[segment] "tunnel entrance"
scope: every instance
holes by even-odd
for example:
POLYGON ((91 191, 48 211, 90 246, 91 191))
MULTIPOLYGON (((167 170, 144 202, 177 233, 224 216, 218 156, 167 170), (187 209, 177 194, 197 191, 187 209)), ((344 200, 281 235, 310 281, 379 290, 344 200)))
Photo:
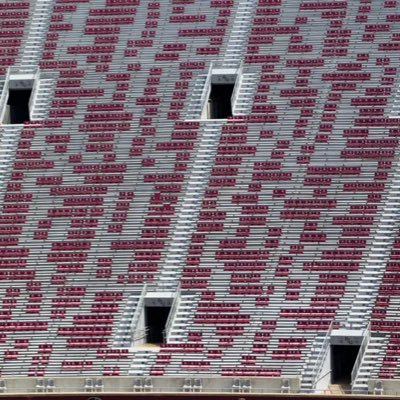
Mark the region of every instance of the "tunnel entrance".
POLYGON ((331 368, 332 372, 331 377, 331 384, 344 384, 346 385, 351 383, 351 373, 355 363, 360 347, 359 345, 331 345, 331 368))
POLYGON ((171 308, 170 306, 145 306, 145 316, 146 338, 146 342, 152 344, 160 344, 165 342, 164 332, 166 327, 166 325, 171 308))
POLYGON ((232 111, 231 98, 233 93, 234 87, 234 83, 219 84, 215 84, 211 83, 211 89, 209 99, 209 112, 208 119, 224 119, 232 116, 232 111))
POLYGON ((30 120, 29 109, 29 103, 32 92, 32 88, 24 89, 13 89, 9 88, 9 94, 7 104, 8 108, 8 112, 5 117, 4 123, 13 124, 22 124, 25 122, 30 120))
POLYGON ((22 124, 25 122, 30 121, 30 107, 29 103, 31 99, 32 94, 33 80, 21 81, 15 80, 17 81, 10 81, 7 88, 8 94, 7 103, 4 112, 2 122, 4 124, 22 124))

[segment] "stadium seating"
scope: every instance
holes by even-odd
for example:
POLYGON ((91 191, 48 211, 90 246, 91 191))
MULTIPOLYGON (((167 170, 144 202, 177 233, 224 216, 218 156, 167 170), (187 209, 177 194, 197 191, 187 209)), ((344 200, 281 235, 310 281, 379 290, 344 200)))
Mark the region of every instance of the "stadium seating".
MULTIPOLYGON (((396 106, 400 50, 396 2, 304 1, 257 0, 173 0, 169 2, 130 0, 57 1, 41 15, 48 20, 36 53, 27 55, 24 45, 32 20, 44 0, 27 2, 5 0, 0 5, 0 76, 6 75, 8 66, 32 68, 51 83, 47 101, 34 104, 44 119, 27 121, 22 126, 1 125, 0 151, 5 155, 1 171, 0 260, 0 372, 2 376, 102 375, 107 376, 201 374, 219 374, 225 376, 302 376, 314 361, 312 352, 334 323, 344 326, 353 322, 353 304, 382 220, 395 173, 399 148, 399 117, 396 106), (132 295, 139 296, 145 284, 151 292, 181 291, 181 298, 167 340, 155 354, 137 347, 128 353, 129 343, 114 344, 132 295), (242 68, 248 79, 237 91, 237 101, 245 97, 247 110, 224 120, 203 120, 196 85, 204 86, 211 63, 219 63, 224 68, 242 68)), ((398 355, 398 225, 388 239, 388 257, 371 298, 373 309, 363 309, 355 316, 359 327, 384 334, 387 346, 373 377, 399 378, 398 355)))

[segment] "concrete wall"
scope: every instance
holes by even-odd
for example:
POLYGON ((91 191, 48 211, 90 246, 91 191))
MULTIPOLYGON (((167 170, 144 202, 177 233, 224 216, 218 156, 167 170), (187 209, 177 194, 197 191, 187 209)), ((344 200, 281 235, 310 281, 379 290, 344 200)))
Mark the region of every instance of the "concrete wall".
MULTIPOLYGON (((0 391, 5 394, 41 393, 45 392, 64 393, 80 392, 95 393, 148 392, 163 393, 177 393, 191 390, 189 389, 184 390, 185 378, 191 378, 194 376, 145 377, 97 377, 89 376, 87 377, 74 377, 68 378, 64 377, 44 378, 8 378, 0 379, 0 391), (90 381, 89 386, 87 381, 90 381)), ((298 377, 263 378, 249 378, 242 377, 241 381, 250 381, 251 389, 250 393, 281 393, 282 379, 288 379, 291 393, 299 393, 300 385, 300 381, 298 377)), ((206 376, 197 376, 196 379, 200 379, 201 385, 201 392, 214 393, 232 393, 232 387, 235 381, 240 378, 206 376)))
POLYGON ((140 314, 138 321, 137 326, 135 330, 134 337, 138 339, 134 340, 133 346, 139 346, 145 343, 146 343, 145 330, 145 314, 143 306, 140 311, 139 310, 140 314))
POLYGON ((395 379, 381 379, 383 380, 375 379, 371 379, 368 383, 368 391, 370 394, 374 394, 378 395, 380 394, 392 396, 400 396, 400 381, 395 379), (383 389, 381 393, 379 389, 375 389, 380 386, 383 389))
POLYGON ((321 372, 317 379, 317 382, 316 387, 317 393, 323 391, 328 388, 328 387, 331 382, 331 347, 329 346, 326 357, 325 358, 321 372))

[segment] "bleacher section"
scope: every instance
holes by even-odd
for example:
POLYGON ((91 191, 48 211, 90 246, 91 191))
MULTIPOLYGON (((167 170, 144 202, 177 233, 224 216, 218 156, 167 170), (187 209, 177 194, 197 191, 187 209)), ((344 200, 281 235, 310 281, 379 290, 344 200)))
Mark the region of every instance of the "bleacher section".
POLYGON ((372 378, 399 378, 398 267, 399 227, 395 181, 399 155, 398 70, 400 63, 400 26, 399 1, 360 0, 256 0, 33 0, 29 2, 3 0, 0 5, 0 74, 37 73, 40 78, 32 113, 37 118, 20 126, 0 125, 1 143, 0 289, 0 374, 4 377, 168 375, 214 375, 246 377, 303 376, 303 389, 308 389, 328 329, 357 327, 365 330, 371 320, 371 336, 377 335, 385 345, 367 368, 372 378), (130 325, 144 285, 152 292, 181 292, 167 341, 158 352, 129 344, 134 328, 130 325), (235 115, 227 120, 201 120, 201 98, 211 63, 240 71, 244 78, 237 92, 235 115), (30 46, 25 45, 33 31, 42 37, 30 46), (33 30, 33 15, 41 18, 33 30))

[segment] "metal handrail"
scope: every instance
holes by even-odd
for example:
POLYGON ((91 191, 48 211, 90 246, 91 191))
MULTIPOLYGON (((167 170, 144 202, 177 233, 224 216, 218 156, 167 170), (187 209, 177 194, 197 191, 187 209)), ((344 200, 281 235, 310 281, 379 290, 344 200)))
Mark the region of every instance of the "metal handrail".
POLYGON ((10 74, 10 69, 9 67, 5 76, 4 85, 2 89, 2 91, 0 95, 0 122, 1 124, 4 118, 5 108, 5 104, 7 97, 8 89, 8 85, 10 74))
POLYGON ((323 375, 316 380, 315 385, 319 382, 324 378, 333 372, 332 371, 331 369, 328 371, 323 375))
POLYGON ((318 381, 318 376, 323 366, 323 362, 324 362, 328 347, 329 347, 331 333, 333 328, 333 323, 332 321, 322 343, 321 349, 317 357, 316 363, 311 375, 312 377, 312 389, 314 390, 318 381))
POLYGON ((179 284, 174 299, 172 303, 170 311, 165 325, 164 334, 165 341, 168 341, 168 339, 172 325, 176 310, 179 304, 180 300, 181 289, 179 284))
POLYGON ((37 69, 34 76, 34 80, 30 98, 29 101, 29 106, 30 118, 33 111, 33 106, 35 98, 37 94, 37 89, 39 84, 40 76, 40 71, 41 70, 37 69))
POLYGON ((134 341, 146 338, 149 331, 149 326, 148 328, 147 326, 142 329, 138 330, 135 330, 133 337, 133 341, 134 341))
POLYGON ((234 109, 235 101, 238 95, 242 81, 243 73, 243 61, 241 61, 238 68, 237 68, 235 84, 232 92, 231 99, 231 103, 232 113, 234 113, 234 109))
POLYGON ((365 334, 355 361, 351 374, 351 386, 353 386, 354 385, 357 374, 358 371, 367 348, 371 337, 370 324, 371 323, 369 323, 366 328, 365 334))
POLYGON ((143 307, 144 300, 147 289, 146 283, 143 287, 142 291, 133 316, 132 318, 131 325, 131 341, 133 342, 136 340, 135 335, 137 326, 143 307))
MULTIPOLYGON (((214 67, 214 63, 212 62, 211 62, 207 73, 207 77, 205 82, 204 84, 203 91, 201 95, 200 102, 201 110, 201 114, 203 114, 206 105, 205 103, 210 93, 211 87, 210 83, 211 83, 212 76, 212 72, 214 67)), ((203 117, 203 115, 200 116, 203 117)))

